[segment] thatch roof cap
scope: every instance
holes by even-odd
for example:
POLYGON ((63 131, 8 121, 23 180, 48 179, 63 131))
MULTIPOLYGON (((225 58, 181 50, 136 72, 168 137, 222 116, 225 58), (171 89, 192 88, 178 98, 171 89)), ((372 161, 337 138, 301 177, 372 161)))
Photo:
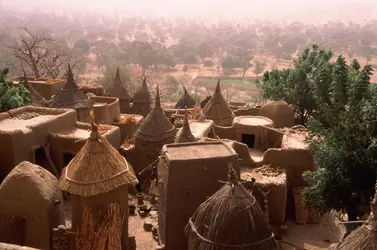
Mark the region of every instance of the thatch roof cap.
POLYGON ((191 97, 187 91, 186 87, 184 85, 183 88, 184 92, 182 96, 177 102, 175 105, 175 108, 191 108, 195 106, 196 104, 195 100, 191 97))
POLYGON ((184 122, 183 126, 176 138, 175 142, 177 143, 194 142, 195 140, 195 138, 191 131, 188 120, 188 114, 187 109, 185 109, 185 113, 184 122))
POLYGON ((155 105, 144 120, 139 128, 134 135, 134 138, 149 142, 156 142, 164 140, 168 138, 174 138, 176 134, 175 127, 166 116, 164 111, 161 106, 160 100, 159 87, 157 86, 156 96, 155 101, 155 105))
POLYGON ((92 115, 92 127, 90 136, 85 144, 75 157, 70 162, 63 172, 58 186, 63 190, 73 194, 85 197, 97 195, 108 192, 126 184, 135 184, 138 182, 130 164, 126 160, 104 137, 100 136, 97 125, 95 124, 92 115))
POLYGON ((131 97, 126 88, 122 83, 121 79, 120 78, 119 68, 117 68, 116 74, 112 84, 107 88, 106 92, 109 96, 116 97, 121 99, 130 100, 131 98, 131 97))
POLYGON ((142 84, 142 86, 138 88, 132 97, 132 102, 135 103, 144 103, 151 104, 152 102, 152 101, 150 93, 148 86, 146 82, 146 78, 144 78, 142 84))
POLYGON ((24 71, 23 85, 29 92, 29 104, 30 104, 34 106, 40 106, 42 107, 47 105, 45 104, 47 100, 37 91, 30 85, 26 76, 26 74, 24 71))
POLYGON ((73 78, 73 74, 71 70, 70 65, 68 65, 68 71, 66 83, 64 87, 54 96, 47 102, 47 106, 55 108, 68 108, 75 109, 84 108, 88 108, 93 107, 94 101, 89 98, 78 86, 73 78))
POLYGON ((221 93, 220 86, 220 80, 218 80, 214 94, 212 97, 204 107, 201 111, 200 115, 201 119, 209 119, 214 121, 216 125, 223 126, 228 126, 232 125, 233 119, 235 116, 233 112, 224 98, 221 93))
POLYGON ((185 230, 188 237, 190 248, 195 249, 207 250, 212 249, 240 249, 251 250, 258 249, 275 250, 280 248, 272 233, 268 224, 266 216, 259 206, 257 201, 245 187, 238 181, 236 171, 232 168, 230 168, 229 180, 223 187, 198 207, 191 218, 185 230))

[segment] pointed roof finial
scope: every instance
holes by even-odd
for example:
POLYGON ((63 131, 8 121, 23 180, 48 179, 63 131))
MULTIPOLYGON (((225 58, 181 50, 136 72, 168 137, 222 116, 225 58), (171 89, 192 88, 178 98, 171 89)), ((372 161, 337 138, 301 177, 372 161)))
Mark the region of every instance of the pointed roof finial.
POLYGON ((215 93, 216 94, 217 94, 221 93, 220 86, 220 80, 219 78, 216 86, 215 93))
POLYGON ((118 66, 117 68, 115 78, 115 79, 119 80, 118 79, 120 80, 120 71, 118 66))
POLYGON ((98 127, 96 123, 95 125, 94 116, 94 112, 93 109, 90 113, 91 125, 91 130, 90 137, 88 137, 92 140, 97 140, 100 136, 98 129, 98 127))
POLYGON ((72 72, 70 64, 68 64, 67 80, 65 85, 64 88, 65 89, 78 89, 78 87, 74 79, 73 72, 72 72))
POLYGON ((157 108, 161 109, 161 103, 160 98, 159 85, 157 85, 156 95, 155 102, 155 108, 157 108))
POLYGON ((238 184, 239 182, 237 175, 237 173, 235 169, 233 168, 233 164, 231 163, 230 162, 228 166, 229 168, 228 177, 228 181, 229 183, 235 185, 233 184, 238 184))

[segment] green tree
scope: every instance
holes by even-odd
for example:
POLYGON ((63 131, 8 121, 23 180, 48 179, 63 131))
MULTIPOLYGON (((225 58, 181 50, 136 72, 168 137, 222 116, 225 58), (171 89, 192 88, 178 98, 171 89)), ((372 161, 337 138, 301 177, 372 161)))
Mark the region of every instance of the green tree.
POLYGON ((262 73, 263 73, 264 70, 266 66, 266 63, 258 60, 254 60, 254 65, 253 72, 257 77, 262 73))
POLYGON ((204 60, 204 67, 208 68, 212 68, 214 64, 212 60, 206 59, 208 60, 204 60))
POLYGON ((90 50, 90 46, 89 42, 85 39, 80 39, 76 41, 73 48, 75 53, 77 53, 81 55, 88 55, 90 50))
POLYGON ((303 191, 304 200, 307 204, 321 211, 325 212, 334 209, 340 211, 347 211, 349 221, 358 219, 358 205, 367 205, 373 195, 376 181, 377 159, 377 88, 370 83, 370 78, 373 69, 368 65, 361 70, 354 61, 351 66, 347 65, 343 57, 339 57, 336 63, 332 64, 332 71, 324 70, 318 75, 316 92, 317 106, 317 114, 309 119, 308 126, 310 133, 310 149, 313 154, 315 162, 319 167, 318 171, 304 173, 304 177, 310 186, 303 191), (320 79, 330 78, 322 83, 320 79))
POLYGON ((189 53, 185 53, 182 58, 185 65, 186 64, 196 64, 197 60, 196 57, 197 56, 193 53, 187 52, 189 53))
POLYGON ((11 109, 20 107, 28 103, 29 99, 28 96, 29 92, 21 85, 20 86, 16 86, 9 81, 5 79, 7 75, 9 70, 6 68, 2 69, 4 70, 0 70, 0 112, 5 112, 11 109))

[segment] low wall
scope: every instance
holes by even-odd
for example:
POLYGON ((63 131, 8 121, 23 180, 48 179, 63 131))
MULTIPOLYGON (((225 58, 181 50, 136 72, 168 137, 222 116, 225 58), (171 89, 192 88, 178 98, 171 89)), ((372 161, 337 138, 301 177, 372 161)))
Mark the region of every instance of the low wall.
POLYGON ((268 131, 268 148, 281 148, 282 143, 283 133, 280 132, 275 130, 276 129, 271 129, 266 127, 266 128, 268 131))
POLYGON ((234 111, 235 116, 259 116, 259 112, 260 108, 251 107, 253 108, 242 109, 238 109, 234 111))
POLYGON ((119 120, 121 112, 120 111, 120 103, 118 98, 100 96, 102 97, 92 97, 91 99, 98 103, 108 103, 106 104, 108 105, 95 107, 96 116, 97 115, 97 111, 101 117, 102 115, 102 119, 106 119, 106 124, 113 124, 114 121, 119 120))
POLYGON ((221 139, 225 139, 236 140, 236 129, 233 127, 226 127, 215 125, 214 128, 215 134, 221 139))

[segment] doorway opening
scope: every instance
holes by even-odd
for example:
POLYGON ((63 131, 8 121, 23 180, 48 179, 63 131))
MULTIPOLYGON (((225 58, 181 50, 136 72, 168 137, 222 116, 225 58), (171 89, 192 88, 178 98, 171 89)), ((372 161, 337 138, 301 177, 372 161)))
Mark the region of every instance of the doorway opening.
POLYGON ((249 149, 250 148, 254 148, 255 140, 255 135, 253 134, 242 134, 241 142, 247 145, 249 149))
POLYGON ((43 147, 39 146, 34 149, 34 162, 35 164, 40 166, 48 170, 50 169, 49 161, 48 160, 46 156, 45 151, 43 147))
POLYGON ((68 165, 73 158, 75 156, 71 153, 69 153, 65 152, 65 154, 64 152, 62 156, 63 158, 63 165, 64 167, 68 165))

